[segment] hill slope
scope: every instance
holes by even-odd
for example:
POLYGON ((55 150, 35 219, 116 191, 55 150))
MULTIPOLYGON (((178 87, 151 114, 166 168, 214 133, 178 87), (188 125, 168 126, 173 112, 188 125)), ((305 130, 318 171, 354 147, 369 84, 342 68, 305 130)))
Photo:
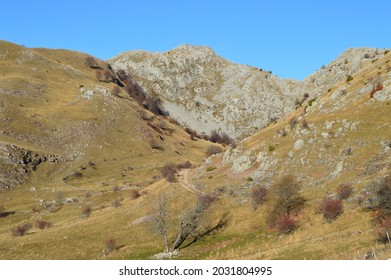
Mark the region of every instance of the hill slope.
POLYGON ((349 50, 302 82, 281 80, 266 72, 246 66, 235 65, 215 55, 210 49, 182 46, 165 54, 152 54, 139 51, 119 56, 112 66, 98 59, 86 66, 88 55, 64 50, 30 49, 0 41, 0 255, 1 259, 150 259, 164 250, 164 231, 170 248, 185 238, 176 258, 187 259, 336 259, 391 258, 391 251, 388 245, 377 243, 373 212, 364 210, 363 205, 371 199, 371 183, 386 176, 390 169, 391 54, 387 51, 372 49, 349 50), (241 138, 260 126, 269 125, 233 147, 215 146, 209 153, 222 148, 224 152, 207 158, 207 150, 212 143, 197 139, 193 139, 167 117, 152 115, 125 93, 112 70, 124 69, 151 94, 156 92, 172 116, 193 127, 202 126, 203 131, 219 128, 241 138), (277 196, 268 198, 262 206, 253 207, 252 191, 263 185, 272 193, 280 177, 289 173, 295 176, 305 201, 304 208, 295 217, 296 229, 289 234, 281 234, 268 224, 268 216, 277 196), (334 220, 327 222, 319 212, 319 204, 326 196, 334 197, 340 184, 352 185, 353 193, 349 199, 343 201, 343 213, 334 220), (184 170, 167 181, 163 176, 172 166, 189 160, 194 168, 184 170), (34 225, 24 236, 20 226, 27 223, 34 225), (185 225, 192 229, 189 235, 177 231, 185 225), (100 70, 109 74, 107 79, 96 75, 100 70), (45 222, 50 222, 52 227, 45 227, 45 222))

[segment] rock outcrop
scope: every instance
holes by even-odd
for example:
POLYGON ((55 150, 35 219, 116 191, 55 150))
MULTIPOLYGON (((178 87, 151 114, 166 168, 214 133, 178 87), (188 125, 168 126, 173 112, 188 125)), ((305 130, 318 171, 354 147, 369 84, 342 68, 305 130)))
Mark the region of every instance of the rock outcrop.
POLYGON ((302 99, 304 93, 317 94, 315 89, 310 82, 303 82, 278 78, 270 73, 253 67, 232 63, 215 54, 211 48, 183 45, 164 53, 153 53, 142 51, 133 51, 121 54, 109 61, 115 70, 123 70, 132 76, 150 93, 154 93, 160 96, 167 111, 184 126, 188 126, 200 133, 209 134, 212 129, 228 133, 232 137, 239 139, 251 134, 270 123, 295 109, 295 101, 302 99))

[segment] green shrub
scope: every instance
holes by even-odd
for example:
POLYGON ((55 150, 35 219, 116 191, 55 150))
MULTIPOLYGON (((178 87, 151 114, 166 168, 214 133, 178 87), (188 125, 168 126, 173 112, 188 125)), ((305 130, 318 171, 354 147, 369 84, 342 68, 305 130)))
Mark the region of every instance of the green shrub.
POLYGON ((349 75, 346 80, 346 82, 349 82, 353 80, 353 77, 350 75, 349 75))

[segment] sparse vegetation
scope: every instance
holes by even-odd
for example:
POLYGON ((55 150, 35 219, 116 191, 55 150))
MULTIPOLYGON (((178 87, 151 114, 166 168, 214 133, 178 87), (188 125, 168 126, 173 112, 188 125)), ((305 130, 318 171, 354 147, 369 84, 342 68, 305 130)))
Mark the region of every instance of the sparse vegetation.
POLYGON ((32 228, 32 224, 30 223, 26 223, 19 225, 13 228, 12 231, 12 235, 15 237, 23 236, 27 234, 30 229, 32 228))
POLYGON ((141 195, 140 191, 136 190, 132 190, 130 194, 130 198, 132 199, 136 199, 140 197, 141 195))
POLYGON ((115 208, 119 208, 117 207, 121 206, 121 199, 117 198, 112 201, 112 206, 115 208))

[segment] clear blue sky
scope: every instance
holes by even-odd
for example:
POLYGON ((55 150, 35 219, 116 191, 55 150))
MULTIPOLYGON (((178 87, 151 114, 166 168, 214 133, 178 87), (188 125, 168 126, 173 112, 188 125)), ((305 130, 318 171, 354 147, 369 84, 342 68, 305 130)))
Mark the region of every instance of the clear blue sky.
POLYGON ((348 47, 364 47, 391 48, 391 0, 353 1, 336 0, 314 1, 309 0, 285 1, 261 1, 239 0, 235 1, 191 0, 168 0, 164 1, 152 0, 85 1, 81 0, 53 1, 33 0, 4 0, 0 6, 0 39, 31 47, 61 48, 82 51, 104 59, 110 58, 124 51, 138 49, 153 51, 166 51, 184 43, 189 44, 209 46, 218 54, 231 61, 270 70, 279 77, 301 79, 335 58, 348 47))

